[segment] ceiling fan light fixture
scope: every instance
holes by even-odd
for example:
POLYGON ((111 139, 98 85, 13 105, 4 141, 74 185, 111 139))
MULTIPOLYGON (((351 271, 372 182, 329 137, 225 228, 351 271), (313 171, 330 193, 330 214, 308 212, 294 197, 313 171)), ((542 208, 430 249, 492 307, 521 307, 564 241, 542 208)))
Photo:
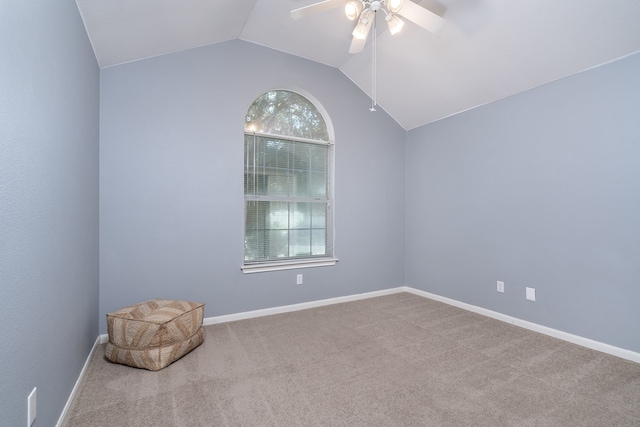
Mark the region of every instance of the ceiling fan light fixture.
POLYGON ((355 38, 362 40, 366 40, 372 23, 375 18, 375 13, 370 9, 366 9, 361 15, 360 19, 354 30, 352 34, 355 38))
POLYGON ((404 20, 403 22, 397 15, 392 14, 388 14, 385 18, 386 23, 390 33, 393 35, 397 34, 402 28, 404 24, 404 20))
POLYGON ((348 19, 352 21, 356 20, 361 13, 363 9, 363 5, 362 1, 351 1, 345 5, 345 14, 348 19))
POLYGON ((354 37, 361 40, 365 40, 367 37, 368 32, 368 28, 367 24, 362 22, 362 19, 356 26, 352 34, 353 36, 354 37))
POLYGON ((387 0, 387 7, 391 13, 395 13, 399 12, 402 7, 404 3, 404 0, 387 0))

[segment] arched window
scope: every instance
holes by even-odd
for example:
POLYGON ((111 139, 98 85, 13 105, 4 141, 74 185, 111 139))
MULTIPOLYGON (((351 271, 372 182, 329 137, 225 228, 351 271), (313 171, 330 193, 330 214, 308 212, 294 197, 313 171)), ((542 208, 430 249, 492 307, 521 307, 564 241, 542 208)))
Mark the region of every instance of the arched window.
POLYGON ((285 90, 273 90, 263 94, 252 103, 246 114, 244 136, 244 197, 245 203, 244 262, 243 271, 248 272, 335 264, 333 257, 333 145, 327 120, 314 104, 299 94, 285 90))

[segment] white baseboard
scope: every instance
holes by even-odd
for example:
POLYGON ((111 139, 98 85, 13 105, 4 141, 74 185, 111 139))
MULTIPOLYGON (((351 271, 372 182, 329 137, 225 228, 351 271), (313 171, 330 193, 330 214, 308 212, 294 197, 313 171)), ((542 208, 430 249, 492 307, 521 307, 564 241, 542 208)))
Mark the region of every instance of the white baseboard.
POLYGON ((621 358, 640 363, 640 353, 624 349, 579 336, 527 321, 513 317, 497 312, 441 296, 409 287, 404 287, 404 291, 420 296, 438 301, 460 308, 502 321, 536 332, 540 333, 598 351, 616 356, 621 358))
POLYGON ((329 305, 359 300, 398 293, 406 292, 406 286, 377 291, 327 299, 277 307, 270 308, 213 317, 205 318, 202 325, 210 325, 235 321, 271 315, 291 312, 329 305))
POLYGON ((66 403, 56 424, 56 427, 61 427, 65 419, 70 408, 74 398, 79 388, 80 383, 84 377, 89 364, 97 348, 100 343, 100 337, 98 337, 95 342, 85 362, 77 380, 66 403))
MULTIPOLYGON (((364 293, 313 301, 289 305, 251 311, 211 317, 203 318, 203 326, 211 325, 272 315, 291 312, 340 303, 355 301, 370 298, 398 293, 407 291, 405 286, 400 287, 364 293)), ((108 334, 101 334, 98 338, 100 344, 104 344, 108 342, 108 334)))

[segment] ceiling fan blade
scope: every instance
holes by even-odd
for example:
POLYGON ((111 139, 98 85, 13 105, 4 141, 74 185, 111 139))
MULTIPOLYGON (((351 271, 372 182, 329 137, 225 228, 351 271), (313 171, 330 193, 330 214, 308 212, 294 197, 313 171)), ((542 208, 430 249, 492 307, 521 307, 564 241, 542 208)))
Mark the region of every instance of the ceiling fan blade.
POLYGON ((360 53, 364 48, 366 43, 366 39, 359 39, 355 37, 353 37, 352 42, 350 46, 349 53, 353 54, 360 53))
POLYGON ((403 5, 397 14, 399 14, 423 28, 434 33, 440 29, 444 24, 447 21, 441 17, 409 0, 405 0, 403 5))
POLYGON ((291 18, 296 19, 300 19, 318 13, 322 12, 342 6, 346 5, 350 0, 325 0, 320 2, 296 9, 290 12, 291 18))
MULTIPOLYGON (((371 30, 372 25, 376 18, 375 13, 369 10, 367 15, 363 18, 361 17, 360 21, 352 33, 353 37, 349 52, 353 54, 361 52, 366 44, 367 39, 369 34, 371 30), (364 25, 364 28, 360 31, 358 31, 361 25, 364 25), (364 24, 362 23, 363 19, 367 22, 364 24), (361 37, 356 36, 357 32, 361 37)), ((367 13, 366 10, 363 14, 367 13)))

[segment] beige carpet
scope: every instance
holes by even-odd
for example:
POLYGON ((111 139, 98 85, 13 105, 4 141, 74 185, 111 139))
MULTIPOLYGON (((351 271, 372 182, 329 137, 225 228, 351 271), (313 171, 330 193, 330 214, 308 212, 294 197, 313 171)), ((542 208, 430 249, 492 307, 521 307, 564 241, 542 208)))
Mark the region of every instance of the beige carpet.
POLYGON ((640 426, 640 364, 600 353, 405 292, 388 296, 206 327, 206 343, 162 371, 152 372, 109 363, 103 359, 104 346, 98 348, 67 416, 65 426, 99 427, 106 426, 476 426, 640 426))

